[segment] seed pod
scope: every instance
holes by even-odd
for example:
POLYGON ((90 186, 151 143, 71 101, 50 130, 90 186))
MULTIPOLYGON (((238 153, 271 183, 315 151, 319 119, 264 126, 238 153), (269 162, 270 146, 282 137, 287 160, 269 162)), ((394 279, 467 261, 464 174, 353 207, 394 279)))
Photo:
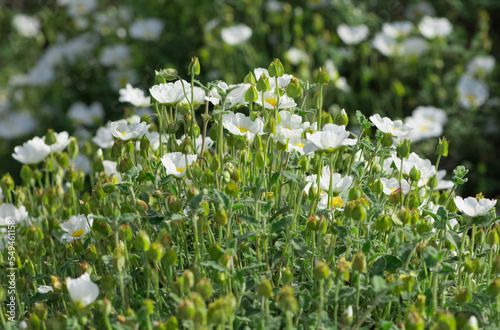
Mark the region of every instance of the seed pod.
POLYGON ((329 277, 330 273, 330 270, 327 263, 324 261, 319 261, 316 265, 313 272, 314 278, 317 280, 323 280, 329 277))
POLYGON ((257 284, 257 294, 261 297, 265 298, 269 298, 273 297, 272 285, 270 281, 268 279, 264 278, 263 278, 259 284, 257 284))

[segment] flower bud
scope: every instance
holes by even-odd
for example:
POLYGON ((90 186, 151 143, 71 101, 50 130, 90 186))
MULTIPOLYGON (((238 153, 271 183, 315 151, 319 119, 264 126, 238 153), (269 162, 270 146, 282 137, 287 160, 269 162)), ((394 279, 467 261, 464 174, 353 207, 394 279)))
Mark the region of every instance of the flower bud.
POLYGON ((258 283, 256 287, 257 289, 257 294, 261 297, 265 298, 269 298, 273 297, 273 293, 271 281, 270 281, 267 279, 263 278, 259 284, 258 283))
POLYGON ((414 182, 418 182, 419 181, 421 176, 421 172, 415 167, 414 167, 410 170, 409 174, 410 180, 414 182))
POLYGON ((52 275, 51 276, 51 285, 54 291, 54 293, 58 294, 59 293, 62 291, 62 284, 59 279, 56 276, 52 275))
POLYGON ((341 317, 341 322, 346 325, 350 326, 353 322, 353 310, 352 306, 348 306, 346 310, 344 312, 341 317))
POLYGON ((451 141, 445 140, 447 139, 443 137, 442 139, 439 139, 439 142, 436 151, 436 155, 440 155, 446 157, 447 157, 448 153, 448 149, 449 143, 451 141))
POLYGON ((424 330, 425 326, 425 324, 424 320, 418 311, 414 310, 413 311, 411 307, 405 315, 404 321, 405 329, 408 330, 424 330))
POLYGON ((330 270, 327 263, 324 261, 319 261, 316 265, 313 272, 314 278, 317 280, 323 280, 328 278, 330 274, 330 270))
POLYGON ((171 213, 178 213, 181 211, 182 207, 182 200, 177 197, 173 195, 171 195, 166 198, 166 202, 168 209, 171 213))
POLYGON ((409 157, 410 147, 410 141, 406 139, 405 139, 397 145, 396 149, 397 153, 397 157, 400 159, 409 157))
POLYGON ((143 230, 139 232, 134 242, 134 246, 137 250, 142 251, 148 251, 151 245, 149 236, 146 231, 143 230))
POLYGON ((357 252, 353 258, 352 263, 352 269, 361 273, 365 273, 366 271, 366 259, 364 254, 361 250, 357 252))
POLYGON ((55 136, 53 129, 48 129, 48 130, 45 136, 45 144, 49 146, 53 145, 53 144, 57 143, 57 138, 55 136))
POLYGON ((500 279, 495 279, 489 286, 487 290, 488 294, 493 296, 497 296, 500 295, 500 279))
POLYGON ((0 182, 0 187, 3 191, 4 193, 8 191, 12 191, 14 189, 15 185, 15 183, 13 179, 9 173, 6 173, 2 178, 0 182))
POLYGON ((254 86, 252 84, 249 89, 246 91, 245 96, 245 101, 251 103, 257 101, 258 97, 258 93, 254 86))
POLYGON ((330 79, 325 67, 324 65, 323 67, 319 68, 316 79, 316 83, 322 85, 327 85, 330 79))
POLYGON ((462 289, 457 291, 455 295, 455 300, 458 305, 461 305, 467 302, 470 302, 471 300, 471 293, 467 287, 465 287, 462 289))
POLYGON ((277 300, 281 307, 285 312, 290 312, 294 313, 298 311, 298 303, 296 299, 293 295, 293 290, 290 286, 286 285, 282 287, 277 299, 277 300))
POLYGON ((364 194, 364 193, 359 187, 355 186, 349 190, 349 200, 353 201, 358 199, 362 197, 364 194))
POLYGON ((493 228, 494 229, 490 230, 488 234, 486 239, 486 243, 492 247, 495 245, 498 245, 499 241, 499 236, 497 231, 493 228))
POLYGON ((90 261, 94 263, 98 260, 98 255, 97 250, 95 244, 90 244, 92 245, 88 245, 85 251, 85 259, 90 261))
POLYGON ((156 241, 152 243, 150 248, 148 251, 148 256, 151 261, 160 261, 164 253, 164 249, 162 244, 160 242, 156 241))
POLYGON ((390 227, 390 223, 387 217, 387 216, 384 215, 376 220, 375 223, 375 229, 380 232, 386 232, 390 227))
MULTIPOLYGON (((30 184, 33 177, 33 172, 31 168, 27 165, 23 165, 20 172, 20 175, 23 181, 23 185, 27 186, 30 184)), ((3 179, 2 180, 3 182, 3 179)))
POLYGON ((79 152, 79 150, 78 143, 75 137, 70 137, 70 141, 68 146, 67 149, 68 156, 73 160, 78 156, 79 152))
POLYGON ((335 117, 334 124, 341 126, 347 126, 348 122, 348 116, 345 110, 346 109, 342 109, 339 114, 335 117))
POLYGON ((280 77, 284 75, 284 69, 283 65, 280 61, 279 59, 274 59, 273 63, 272 61, 268 69, 268 73, 270 77, 280 77))
POLYGON ((312 231, 317 231, 318 229, 318 223, 319 217, 315 215, 311 215, 306 222, 306 229, 312 231))
POLYGON ((177 253, 175 249, 173 248, 167 248, 165 251, 164 257, 163 259, 168 266, 172 266, 176 264, 177 262, 177 253))
POLYGON ((281 274, 282 283, 287 284, 291 284, 293 280, 293 276, 292 272, 290 268, 286 267, 287 268, 282 269, 281 274))
POLYGON ((381 139, 381 145, 384 147, 391 147, 393 143, 392 135, 389 133, 385 133, 381 139))
POLYGON ((392 192, 389 197, 389 199, 390 203, 395 205, 399 204, 403 201, 404 197, 403 190, 400 188, 398 188, 392 192))
POLYGON ((286 89, 286 95, 290 97, 291 98, 296 98, 300 96, 302 92, 302 89, 298 80, 296 77, 293 77, 288 85, 286 89))
POLYGON ((189 67, 188 74, 191 75, 199 75, 201 69, 198 57, 194 56, 195 57, 192 57, 189 67))
POLYGON ((211 298, 213 294, 213 288, 209 279, 202 279, 197 283, 196 288, 196 292, 200 294, 200 295, 203 299, 207 300, 211 298))
POLYGON ((195 313, 195 308, 194 303, 190 300, 186 299, 182 301, 181 301, 178 306, 178 315, 181 320, 190 320, 194 319, 195 313))
POLYGON ((257 91, 262 93, 270 90, 269 80, 269 76, 264 72, 258 80, 256 86, 257 91))

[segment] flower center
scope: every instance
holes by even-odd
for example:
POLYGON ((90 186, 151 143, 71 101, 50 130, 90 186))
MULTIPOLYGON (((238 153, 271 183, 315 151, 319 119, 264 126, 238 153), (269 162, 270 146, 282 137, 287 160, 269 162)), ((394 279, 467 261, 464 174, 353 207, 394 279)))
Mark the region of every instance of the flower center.
POLYGON ((298 143, 297 143, 293 146, 296 146, 302 148, 304 147, 304 144, 300 142, 298 143))
POLYGON ((176 168, 177 172, 181 173, 182 174, 185 170, 185 168, 179 167, 180 168, 176 168))
POLYGON ((154 36, 154 35, 153 31, 149 30, 145 30, 143 35, 145 36, 143 37, 149 38, 153 38, 154 36))
POLYGON ((78 238, 82 236, 84 233, 84 229, 80 228, 79 230, 73 232, 72 235, 74 238, 78 238))
POLYGON ((241 133, 245 133, 250 131, 248 128, 244 127, 237 126, 237 127, 240 131, 241 133))
POLYGON ((420 127, 423 132, 426 132, 430 129, 426 126, 423 125, 421 126, 420 127))
POLYGON ((467 96, 466 96, 469 101, 474 101, 476 97, 475 96, 474 94, 467 94, 467 96))
POLYGON ((337 195, 337 197, 333 197, 330 202, 330 207, 332 208, 343 207, 343 201, 340 196, 339 198, 337 195))
POLYGON ((265 102, 269 104, 274 107, 278 106, 277 105, 277 101, 275 97, 267 97, 269 98, 265 98, 265 102))
POLYGON ((291 130, 293 129, 289 126, 283 126, 283 128, 290 130, 291 130))
POLYGON ((395 131, 396 129, 396 127, 392 127, 392 130, 395 131))
POLYGON ((122 132, 122 135, 125 136, 126 134, 126 132, 122 132))

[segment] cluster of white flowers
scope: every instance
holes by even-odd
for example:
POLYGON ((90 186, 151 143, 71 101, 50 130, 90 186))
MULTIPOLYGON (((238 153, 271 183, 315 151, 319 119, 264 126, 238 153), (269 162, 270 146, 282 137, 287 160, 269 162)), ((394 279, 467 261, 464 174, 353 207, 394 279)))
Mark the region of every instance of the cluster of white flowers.
POLYGON ((412 129, 408 137, 411 142, 417 142, 425 139, 442 136, 443 128, 447 121, 447 116, 444 110, 436 108, 432 106, 419 106, 412 112, 412 116, 405 118, 405 121, 408 126, 413 128, 412 129))
POLYGON ((489 97, 489 89, 484 79, 493 71, 496 64, 496 59, 492 56, 476 56, 468 62, 465 73, 461 76, 457 84, 458 97, 460 104, 463 108, 476 108, 482 106, 489 97))

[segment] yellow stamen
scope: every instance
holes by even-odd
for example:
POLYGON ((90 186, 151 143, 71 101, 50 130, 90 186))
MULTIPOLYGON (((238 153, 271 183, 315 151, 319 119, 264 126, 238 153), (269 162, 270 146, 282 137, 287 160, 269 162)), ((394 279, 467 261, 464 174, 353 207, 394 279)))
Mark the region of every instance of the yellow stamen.
POLYGON ((237 126, 237 127, 240 131, 241 133, 245 133, 250 131, 248 128, 244 127, 237 126))
POLYGON ((73 232, 72 235, 74 238, 78 238, 82 236, 84 233, 84 229, 80 228, 79 230, 73 232))
POLYGON ((185 168, 178 167, 180 168, 176 168, 177 172, 182 173, 185 171, 185 168))
POLYGON ((476 97, 475 96, 474 94, 467 94, 467 96, 466 96, 469 101, 474 101, 476 97))
POLYGON ((392 127, 392 130, 395 131, 397 129, 394 127, 392 127))
POLYGON ((429 129, 427 126, 421 125, 420 127, 423 132, 427 132, 429 129))
POLYGON ((293 129, 289 126, 284 126, 282 127, 287 129, 291 130, 293 129))
POLYGON ((304 146, 304 144, 302 143, 297 143, 293 146, 299 146, 297 147, 303 148, 304 146))
POLYGON ((122 135, 125 136, 126 134, 126 132, 122 132, 122 135))
POLYGON ((332 208, 343 207, 343 199, 342 201, 341 197, 333 197, 330 202, 330 207, 332 208))
POLYGON ((269 98, 265 98, 265 102, 269 104, 274 107, 278 106, 277 105, 277 101, 275 97, 267 97, 269 98))

